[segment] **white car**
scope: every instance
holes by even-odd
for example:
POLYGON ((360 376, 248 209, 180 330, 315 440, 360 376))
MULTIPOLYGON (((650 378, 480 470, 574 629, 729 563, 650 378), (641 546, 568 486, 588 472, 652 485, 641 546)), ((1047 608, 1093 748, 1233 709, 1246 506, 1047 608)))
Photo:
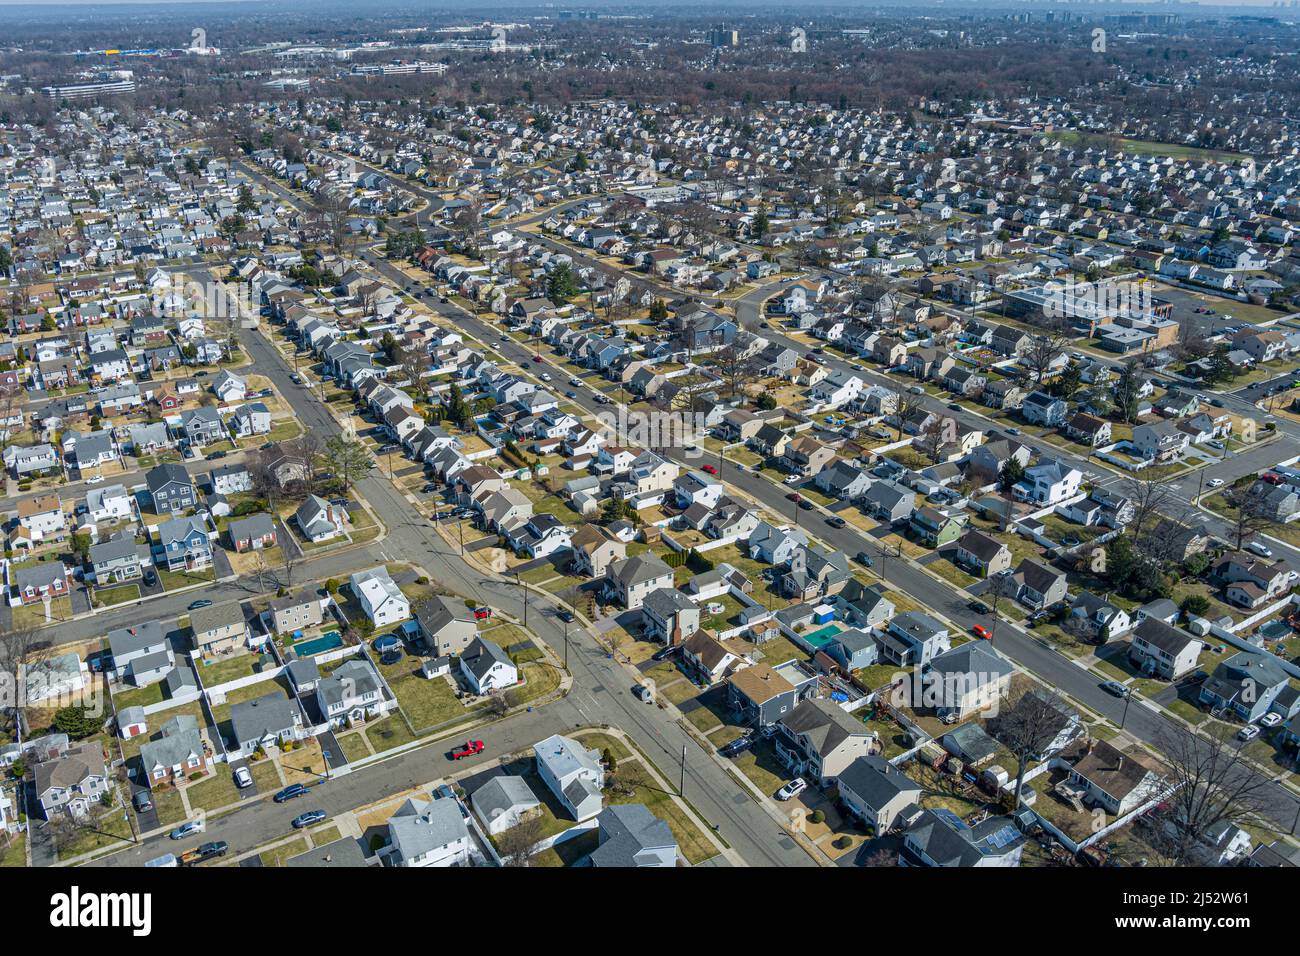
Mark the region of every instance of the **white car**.
POLYGON ((96 484, 104 482, 104 477, 101 475, 97 475, 86 480, 85 483, 88 484, 96 484))
POLYGON ((803 480, 802 477, 796 474, 790 474, 783 481, 784 484, 792 486, 798 484, 803 480))
POLYGON ((1225 480, 1221 478, 1212 478, 1207 481, 1207 486, 1211 488, 1216 488, 1225 484, 1225 480))
POLYGON ((550 374, 546 372, 542 372, 540 376, 541 380, 549 382, 552 378, 550 374))
POLYGON ((1259 735, 1261 731, 1259 727, 1254 725, 1246 725, 1236 734, 1237 738, 1242 741, 1250 741, 1259 735))
POLYGON ((237 767, 234 773, 234 782, 239 789, 245 789, 252 786, 254 781, 248 767, 237 767))
POLYGON ((1251 541, 1246 545, 1246 549, 1262 557, 1269 558, 1273 558, 1273 553, 1270 548, 1258 541, 1251 541))
POLYGON ((1258 721, 1259 726, 1265 728, 1271 728, 1279 725, 1282 721, 1282 716, 1275 712, 1269 712, 1262 716, 1258 721))
POLYGON ((635 688, 635 692, 638 699, 647 704, 654 703, 654 694, 646 685, 639 685, 635 688))
POLYGON ((783 801, 789 800, 796 796, 805 790, 807 786, 806 781, 801 777, 797 777, 778 790, 776 794, 776 799, 783 801))

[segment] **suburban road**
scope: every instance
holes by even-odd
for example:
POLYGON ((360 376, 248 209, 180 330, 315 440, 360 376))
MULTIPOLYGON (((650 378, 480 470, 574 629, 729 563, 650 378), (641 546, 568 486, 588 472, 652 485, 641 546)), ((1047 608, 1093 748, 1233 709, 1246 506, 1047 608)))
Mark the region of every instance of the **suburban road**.
MULTIPOLYGON (((609 657, 591 633, 577 624, 569 626, 569 666, 575 683, 568 697, 475 731, 489 745, 483 760, 529 745, 556 732, 581 726, 607 724, 620 728, 672 778, 685 753, 686 797, 748 864, 809 867, 816 864, 781 828, 774 818, 729 777, 720 758, 703 750, 664 710, 643 704, 633 696, 634 673, 609 657)), ((371 474, 356 486, 388 528, 388 535, 371 550, 422 566, 443 588, 479 600, 522 620, 526 599, 528 628, 562 656, 566 629, 556 613, 559 607, 549 595, 522 591, 518 584, 475 570, 435 532, 434 528, 388 480, 371 474)), ((173 849, 184 850, 206 839, 224 839, 235 849, 246 849, 289 832, 288 821, 308 807, 335 812, 387 796, 435 777, 448 766, 439 747, 431 745, 327 783, 311 799, 278 806, 265 800, 212 820, 205 835, 175 844, 164 835, 102 861, 107 865, 132 865, 173 849)), ((306 387, 289 387, 283 392, 305 426, 325 438, 343 431, 341 426, 306 387)), ((286 382, 291 370, 283 356, 257 332, 240 329, 242 344, 258 372, 286 382)), ((367 566, 353 551, 350 563, 367 566)))
MULTIPOLYGON (((998 625, 995 642, 1000 651, 1051 686, 1118 724, 1123 721, 1126 732, 1159 751, 1161 740, 1178 724, 1161 712, 1138 701, 1128 705, 1102 690, 1096 676, 1012 623, 1004 621, 998 625)), ((919 600, 964 629, 988 619, 969 610, 965 603, 971 598, 965 592, 926 573, 908 559, 889 557, 877 561, 877 568, 890 586, 919 600)), ((531 367, 531 352, 516 341, 498 342, 500 331, 453 303, 436 303, 426 298, 426 304, 524 368, 531 367)), ((723 462, 723 478, 779 514, 790 511, 783 487, 733 463, 723 462)), ((816 533, 828 544, 850 556, 864 550, 879 552, 879 547, 870 536, 850 526, 838 530, 821 522, 816 533)), ((1284 833, 1293 829, 1300 802, 1287 788, 1276 782, 1269 785, 1267 817, 1284 833)), ((775 290, 769 285, 737 301, 736 310, 743 324, 754 322, 764 301, 775 290)), ((1251 469, 1254 456, 1246 453, 1209 466, 1228 480, 1251 469)), ((401 288, 411 282, 408 276, 381 258, 367 252, 366 257, 373 268, 401 288)), ((1290 446, 1300 448, 1289 434, 1259 451, 1274 461, 1290 446)), ((301 205, 298 197, 258 172, 256 176, 289 201, 301 205)), ((687 456, 683 449, 672 449, 668 454, 687 467, 698 467, 699 458, 687 456)), ((989 423, 980 416, 968 412, 952 413, 974 427, 985 428, 989 423)), ((778 333, 762 333, 806 355, 807 347, 778 333)), ((1072 460, 1060 448, 1028 439, 1039 451, 1072 460)), ((578 392, 579 402, 590 414, 599 409, 590 393, 578 392)), ((1071 462, 1089 474, 1105 478, 1110 474, 1076 459, 1071 462)), ((869 371, 868 376, 897 389, 899 382, 869 371)), ((834 367, 850 369, 850 364, 828 355, 825 360, 834 367)), ((387 521, 386 513, 367 488, 363 490, 387 521)), ((547 362, 567 379, 569 373, 556 364, 547 362)), ((927 407, 945 404, 927 396, 927 407)), ((816 510, 804 514, 824 516, 824 512, 816 510)), ((390 486, 386 486, 389 497, 397 495, 390 486)), ((584 685, 575 672, 575 685, 584 685)))

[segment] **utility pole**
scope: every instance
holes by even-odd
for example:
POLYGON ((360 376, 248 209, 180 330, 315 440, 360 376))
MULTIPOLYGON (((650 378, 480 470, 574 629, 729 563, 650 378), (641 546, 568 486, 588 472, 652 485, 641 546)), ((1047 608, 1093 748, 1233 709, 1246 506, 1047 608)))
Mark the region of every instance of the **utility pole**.
POLYGON ((527 628, 527 622, 528 604, 527 600, 528 596, 527 586, 522 580, 520 575, 516 570, 515 574, 517 583, 523 593, 522 602, 523 600, 523 626, 527 628))
POLYGON ((568 669, 569 637, 569 623, 567 619, 564 622, 564 667, 567 672, 568 669))
POLYGON ((684 786, 686 763, 686 755, 687 749, 685 744, 683 744, 681 754, 681 764, 679 790, 679 795, 684 797, 684 786))

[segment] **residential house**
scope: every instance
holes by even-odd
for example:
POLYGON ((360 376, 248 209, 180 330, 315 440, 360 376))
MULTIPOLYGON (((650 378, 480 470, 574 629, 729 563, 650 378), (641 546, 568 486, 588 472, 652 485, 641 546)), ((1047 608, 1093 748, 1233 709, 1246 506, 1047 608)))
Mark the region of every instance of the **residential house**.
POLYGON ((874 835, 881 835, 894 828, 897 822, 906 818, 908 808, 919 805, 924 789, 903 772, 881 756, 867 755, 856 758, 838 774, 838 798, 851 813, 872 829, 874 835))
POLYGON ((250 632, 244 616, 244 611, 238 602, 229 602, 196 609, 189 613, 192 647, 205 657, 228 654, 246 645, 250 632))
POLYGON ((1169 681, 1174 681, 1195 669, 1200 654, 1204 646, 1202 642, 1185 631, 1155 619, 1146 619, 1139 624, 1132 634, 1128 655, 1131 661, 1141 672, 1169 681))
POLYGON ((1091 742, 1088 752, 1069 770, 1069 782, 1084 791, 1084 802, 1101 808, 1113 816, 1122 816, 1138 808, 1145 803, 1160 796, 1168 787, 1159 775, 1137 752, 1124 753, 1105 741, 1100 740, 1091 742))
POLYGON ((673 571, 655 554, 647 552, 643 554, 616 561, 608 566, 606 571, 605 586, 613 599, 629 610, 640 609, 646 597, 652 592, 661 588, 671 587, 673 582, 673 571))
POLYGON ((433 656, 437 657, 458 655, 466 649, 477 635, 477 626, 473 611, 466 606, 464 602, 439 595, 435 595, 416 608, 416 621, 419 634, 433 656))
POLYGON ((777 722, 778 731, 774 739, 775 749, 791 771, 823 787, 832 785, 843 770, 858 757, 870 755, 878 746, 878 735, 831 700, 807 699, 798 703, 792 711, 781 716, 777 722))
POLYGON ((545 782, 561 805, 575 820, 582 822, 596 816, 602 810, 605 773, 598 751, 585 749, 577 740, 556 734, 533 746, 538 776, 545 782))
POLYGON ((507 654, 494 642, 477 636, 460 654, 459 663, 461 674, 476 694, 483 695, 513 686, 519 682, 519 675, 516 666, 507 654))
POLYGON ((377 628, 387 627, 410 618, 410 602, 383 566, 351 574, 349 581, 350 592, 369 621, 377 628))
POLYGON ((445 867, 470 865, 473 848, 472 838, 458 800, 446 797, 428 801, 410 798, 388 819, 389 850, 388 855, 391 865, 401 867, 445 867))

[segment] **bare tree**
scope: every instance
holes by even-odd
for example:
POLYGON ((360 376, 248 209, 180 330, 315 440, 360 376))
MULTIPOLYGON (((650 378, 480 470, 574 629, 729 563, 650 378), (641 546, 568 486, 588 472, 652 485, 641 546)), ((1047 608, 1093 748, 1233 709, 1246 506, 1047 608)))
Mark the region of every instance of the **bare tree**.
POLYGON ((1163 755, 1163 771, 1173 790, 1153 812, 1150 836, 1156 848, 1172 865, 1187 865, 1194 861, 1199 846, 1206 842, 1218 826, 1260 813, 1269 806, 1270 778, 1256 769, 1232 739, 1231 727, 1199 734, 1172 722, 1166 722, 1156 743, 1163 755))
POLYGON ((906 391, 895 392, 894 411, 898 440, 902 440, 904 432, 904 423, 907 418, 917 411, 922 409, 923 405, 919 397, 906 391))
POLYGON ((23 668, 33 655, 50 645, 50 639, 44 636, 39 629, 31 627, 16 627, 0 633, 0 706, 0 719, 0 725, 12 728, 17 726, 19 719, 19 710, 24 700, 23 679, 23 668))
POLYGON ((531 866, 531 849, 546 836, 541 814, 538 810, 527 814, 514 826, 496 836, 496 846, 504 867, 519 868, 531 866))
POLYGON ((333 189, 322 189, 316 198, 315 211, 319 217, 327 235, 331 247, 336 254, 342 254, 351 248, 353 241, 349 231, 350 207, 346 196, 333 189))
POLYGON ((1017 759, 1017 773, 1013 792, 1014 806, 1019 808, 1024 777, 1029 761, 1039 759, 1063 730, 1063 714, 1069 715, 1070 709, 1055 692, 1040 688, 1035 685, 1026 688, 1004 704, 1000 713, 990 721, 995 736, 1010 749, 1017 759))
POLYGON ((739 392, 743 392, 746 386, 756 379, 757 365, 751 356, 746 356, 733 345, 728 345, 713 355, 713 364, 726 384, 729 396, 734 399, 739 392))
POLYGON ((1263 497, 1252 490, 1252 486, 1231 489, 1224 497, 1227 503, 1233 510, 1230 520, 1235 549, 1240 551, 1249 539, 1271 528, 1276 522, 1263 497))
POLYGON ((943 446, 949 441, 955 440, 955 421, 950 418, 936 416, 925 426, 914 442, 915 447, 933 463, 938 463, 943 446))
POLYGON ((1028 348, 1022 358, 1025 367, 1033 373, 1035 384, 1041 386, 1045 376, 1064 351, 1069 341, 1069 337, 1063 323, 1057 322, 1032 337, 1028 348))
POLYGON ((1119 492, 1133 504, 1133 516, 1126 529, 1134 539, 1135 551, 1144 558, 1163 564, 1183 557, 1176 551, 1181 539, 1174 531, 1191 519, 1194 513, 1190 505, 1180 500, 1172 486, 1166 481, 1151 477, 1145 471, 1123 481, 1119 492))

